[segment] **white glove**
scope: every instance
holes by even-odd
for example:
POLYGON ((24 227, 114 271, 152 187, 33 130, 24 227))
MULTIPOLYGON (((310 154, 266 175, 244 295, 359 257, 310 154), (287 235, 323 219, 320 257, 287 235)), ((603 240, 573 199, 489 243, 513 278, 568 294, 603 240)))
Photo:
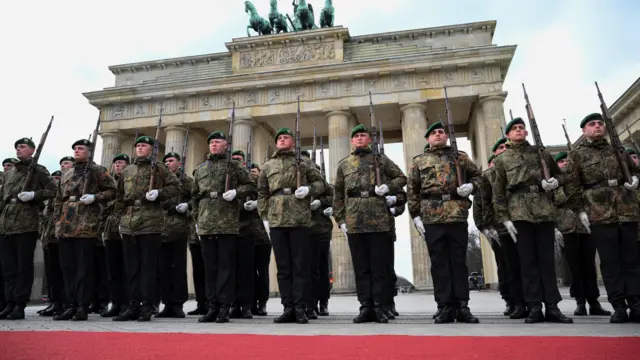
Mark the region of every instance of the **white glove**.
POLYGON ((628 189, 629 190, 633 191, 637 189, 639 183, 639 179, 634 175, 633 177, 632 175, 632 183, 630 184, 627 182, 624 183, 624 187, 628 189))
POLYGON ((310 205, 312 211, 313 210, 317 210, 321 205, 321 204, 319 200, 315 200, 313 201, 312 201, 310 205))
POLYGON ((513 240, 514 243, 517 243, 517 239, 516 236, 518 232, 517 231, 515 227, 511 221, 505 221, 503 224, 513 240))
POLYGON ((252 211, 256 209, 257 209, 257 201, 253 200, 250 200, 244 203, 244 209, 247 211, 252 211))
POLYGON ((541 184, 542 188, 546 191, 551 191, 556 189, 557 187, 558 189, 558 181, 554 178, 552 177, 547 180, 543 179, 541 182, 541 184))
POLYGON ((386 203, 388 207, 394 206, 397 201, 397 197, 395 196, 386 196, 386 203))
POLYGON ((226 201, 230 202, 234 200, 237 194, 237 193, 235 189, 231 189, 222 194, 223 199, 226 201))
POLYGON ((412 219, 415 225, 417 230, 423 238, 424 236, 425 238, 425 229, 420 216, 418 216, 412 219))
MULTIPOLYGON (((489 241, 494 242, 499 246, 501 246, 501 244, 498 236, 494 236, 494 234, 492 232, 493 230, 486 229, 482 231, 482 232, 489 241)), ((495 235, 497 235, 497 231, 496 233, 495 235)))
POLYGON ((461 197, 465 198, 469 196, 473 190, 473 184, 469 183, 467 183, 457 188, 457 192, 461 197))
POLYGON ((158 190, 155 189, 148 192, 147 192, 145 196, 147 200, 152 202, 156 200, 158 196, 159 195, 158 190))
POLYGON ((501 242, 500 241, 498 232, 494 229, 490 229, 489 231, 492 238, 501 246, 501 242))
POLYGON ((188 209, 188 204, 186 203, 179 203, 175 208, 177 212, 181 213, 185 213, 188 209))
POLYGON ((333 211, 332 207, 329 207, 325 209, 324 212, 323 212, 325 216, 330 217, 332 216, 333 212, 333 211))
POLYGON ((267 220, 263 220, 263 224, 265 229, 268 235, 269 233, 270 235, 270 231, 269 222, 267 220))
POLYGON ((345 225, 344 223, 340 225, 340 228, 342 232, 343 232, 345 236, 349 236, 347 234, 347 230, 346 223, 345 225))
POLYGON ((579 215, 579 219, 581 223, 587 232, 587 233, 591 234, 590 225, 590 223, 587 215, 585 212, 581 212, 579 215))
POLYGON ((375 193, 379 196, 383 196, 389 192, 388 186, 385 184, 383 184, 379 186, 376 185, 375 188, 375 193))
POLYGON ((299 188, 295 190, 294 196, 299 199, 304 199, 309 193, 309 187, 307 186, 300 186, 299 188))
POLYGON ((563 235, 556 227, 555 232, 555 239, 559 246, 564 247, 563 235))
POLYGON ((21 192, 16 196, 23 202, 27 202, 33 200, 35 193, 32 191, 28 191, 30 192, 21 192))
POLYGON ((95 195, 91 194, 85 194, 80 198, 80 202, 81 202, 86 205, 88 205, 94 202, 95 200, 95 195))
POLYGON ((395 208, 390 208, 390 211, 393 216, 395 216, 395 211, 396 213, 395 208))

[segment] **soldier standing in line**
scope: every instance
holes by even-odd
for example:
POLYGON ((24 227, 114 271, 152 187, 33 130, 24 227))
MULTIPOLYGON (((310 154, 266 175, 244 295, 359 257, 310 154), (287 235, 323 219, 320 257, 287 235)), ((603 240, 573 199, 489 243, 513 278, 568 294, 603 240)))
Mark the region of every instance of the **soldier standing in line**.
POLYGON ((258 209, 265 228, 270 235, 276 260, 278 283, 284 310, 282 315, 274 319, 274 323, 287 323, 296 322, 302 324, 309 323, 306 313, 311 289, 310 271, 311 253, 311 211, 308 197, 319 197, 325 192, 325 183, 320 172, 311 161, 297 158, 294 148, 294 133, 288 128, 281 128, 276 132, 275 137, 277 151, 263 165, 258 184, 258 209), (296 190, 298 172, 299 170, 300 185, 296 190))
POLYGON ((388 319, 395 319, 395 317, 400 315, 397 311, 394 299, 398 294, 397 275, 395 271, 395 244, 397 237, 395 223, 395 218, 401 215, 405 212, 407 200, 407 193, 403 190, 394 195, 386 196, 385 200, 393 217, 390 222, 390 229, 391 227, 390 235, 392 236, 394 243, 393 252, 389 254, 389 259, 390 267, 389 271, 392 275, 389 285, 389 290, 388 301, 384 304, 383 309, 388 319))
POLYGON ((544 151, 545 161, 550 172, 551 178, 543 180, 539 153, 537 147, 530 145, 526 138, 528 134, 523 120, 518 117, 510 121, 505 128, 507 150, 494 159, 495 177, 492 182, 493 201, 496 221, 503 224, 517 247, 522 273, 524 298, 528 306, 529 314, 524 323, 536 323, 544 321, 572 324, 573 320, 562 313, 557 305, 562 300, 557 285, 555 270, 554 247, 555 233, 556 208, 547 192, 557 189, 564 178, 561 171, 548 153, 544 151), (545 303, 545 314, 541 309, 545 303))
POLYGON ((460 151, 456 160, 453 149, 447 145, 449 137, 441 122, 436 122, 428 128, 425 137, 430 145, 426 152, 414 157, 407 190, 409 212, 418 230, 426 240, 431 262, 431 271, 436 292, 434 296, 439 304, 445 305, 435 320, 435 324, 455 322, 478 323, 479 321, 471 312, 468 306, 469 299, 468 270, 466 262, 466 252, 468 244, 468 210, 471 204, 468 196, 481 186, 482 177, 476 166, 465 153, 460 151), (458 186, 457 178, 462 177, 462 185, 458 186), (456 166, 462 172, 457 174, 456 166))
POLYGON ((100 240, 99 232, 101 213, 101 205, 115 198, 115 183, 106 168, 89 161, 92 144, 89 140, 78 140, 73 145, 75 163, 74 168, 65 170, 61 178, 54 204, 55 235, 59 240, 59 248, 60 262, 66 290, 67 307, 64 313, 54 317, 54 320, 67 320, 82 321, 87 320, 94 286, 94 267, 96 242, 100 240), (90 187, 84 186, 87 181, 90 187))
POLYGON ((197 233, 201 240, 204 261, 208 312, 197 321, 202 322, 209 322, 224 323, 229 321, 231 304, 235 301, 236 273, 236 262, 238 247, 237 238, 239 234, 239 217, 240 205, 237 199, 244 199, 255 191, 255 185, 251 178, 249 171, 238 162, 231 159, 229 146, 225 134, 221 132, 213 132, 207 138, 210 154, 206 162, 197 166, 195 173, 195 181, 192 195, 194 217, 196 221, 197 233))
POLYGON ((163 161, 169 171, 176 175, 181 182, 183 193, 163 201, 162 206, 165 211, 165 228, 162 234, 162 241, 160 251, 159 274, 159 283, 161 299, 164 304, 164 309, 155 316, 162 317, 184 318, 183 305, 188 299, 187 260, 187 252, 189 233, 191 226, 191 214, 189 210, 193 185, 193 180, 185 175, 180 179, 181 170, 180 166, 181 156, 174 152, 169 152, 164 156, 163 161))
POLYGON ((34 276, 34 252, 39 235, 40 209, 44 200, 55 197, 56 187, 46 168, 38 163, 35 169, 33 179, 27 191, 22 191, 28 176, 29 167, 32 162, 36 146, 30 138, 22 138, 13 143, 19 162, 15 163, 15 167, 4 174, 4 183, 2 187, 2 197, 0 203, 0 254, 2 265, 6 306, 0 314, 0 319, 24 319, 25 315, 24 310, 30 297, 34 276))
MULTIPOLYGON (((8 158, 3 160, 3 164, 2 162, 4 172, 0 172, 0 194, 2 194, 2 186, 4 182, 4 177, 5 173, 14 168, 14 164, 18 162, 18 159, 8 158)), ((2 273, 2 258, 0 255, 0 314, 7 306, 5 299, 4 289, 5 289, 4 285, 4 281, 2 273)), ((46 309, 52 308, 54 304, 50 304, 50 306, 46 309)), ((0 239, 2 236, 0 234, 0 239)))
MULTIPOLYGON (((564 242, 564 254, 572 275, 572 283, 570 289, 570 296, 576 300, 577 306, 574 316, 587 316, 586 302, 589 304, 589 315, 611 316, 611 312, 604 310, 598 300, 600 294, 597 282, 597 274, 595 262, 596 247, 595 240, 589 236, 578 218, 577 214, 567 207, 562 207, 567 200, 563 188, 558 188, 554 194, 554 204, 559 207, 556 224, 556 241, 564 242)), ((553 158, 564 173, 568 168, 569 161, 567 152, 561 152, 553 158)))
POLYGON ((157 161, 154 157, 153 151, 155 140, 148 136, 142 136, 135 140, 136 156, 134 162, 123 170, 117 184, 117 201, 115 205, 116 209, 122 209, 123 213, 120 219, 119 229, 122 239, 128 285, 130 304, 126 311, 112 319, 116 321, 150 321, 154 310, 153 305, 156 298, 158 263, 161 244, 161 235, 164 230, 164 211, 162 207, 162 201, 182 194, 182 187, 176 176, 162 163, 157 161), (150 186, 152 176, 154 181, 152 190, 150 186))
MULTIPOLYGON (((257 210, 257 200, 250 200, 255 202, 250 203, 246 202, 244 206, 245 210, 252 209, 251 220, 252 220, 251 227, 255 241, 254 252, 254 283, 255 289, 254 293, 255 297, 252 305, 252 315, 267 316, 266 304, 269 298, 269 268, 271 257, 272 248, 270 240, 257 210)), ((251 166, 251 177, 257 185, 260 174, 260 167, 254 163, 251 166)))
POLYGON ((583 133, 587 140, 572 150, 569 156, 571 162, 567 165, 568 185, 565 191, 568 198, 567 205, 578 214, 578 218, 595 242, 600 259, 602 276, 609 300, 614 309, 614 313, 610 319, 610 323, 640 322, 640 262, 638 258, 638 223, 640 219, 640 211, 637 200, 638 168, 631 162, 627 162, 631 179, 625 179, 624 172, 615 152, 617 151, 606 139, 607 130, 602 114, 594 113, 586 116, 580 123, 583 133), (627 307, 631 311, 627 315, 627 307))
MULTIPOLYGON (((110 318, 114 317, 122 313, 126 310, 128 302, 128 292, 122 239, 119 233, 119 227, 120 221, 123 211, 122 207, 116 209, 116 205, 122 205, 114 199, 108 202, 102 213, 108 218, 106 219, 102 235, 105 244, 107 260, 109 297, 112 303, 111 307, 108 311, 101 314, 101 317, 110 318)), ((112 176, 117 184, 122 176, 122 172, 130 163, 130 157, 125 154, 116 154, 112 160, 112 176)))
MULTIPOLYGON (((188 312, 187 315, 191 316, 194 315, 205 315, 207 312, 205 282, 205 275, 204 262, 202 252, 201 242, 196 233, 195 224, 195 220, 192 215, 190 219, 189 234, 189 250, 192 262, 192 277, 197 305, 196 309, 188 312)), ((192 173, 192 176, 195 176, 195 168, 192 173)))
POLYGON ((407 183, 407 178, 397 165, 383 154, 377 161, 372 150, 379 144, 372 144, 371 137, 365 125, 357 125, 351 131, 351 144, 353 148, 351 155, 339 161, 335 183, 333 210, 334 217, 348 240, 356 278, 356 288, 358 300, 361 305, 359 315, 353 319, 353 323, 363 323, 373 321, 380 323, 387 323, 388 319, 383 308, 387 304, 390 295, 389 288, 392 281, 391 260, 389 255, 393 253, 394 244, 390 226, 393 216, 387 206, 385 196, 398 194, 407 183), (380 185, 373 185, 377 183, 376 160, 380 176, 380 185))

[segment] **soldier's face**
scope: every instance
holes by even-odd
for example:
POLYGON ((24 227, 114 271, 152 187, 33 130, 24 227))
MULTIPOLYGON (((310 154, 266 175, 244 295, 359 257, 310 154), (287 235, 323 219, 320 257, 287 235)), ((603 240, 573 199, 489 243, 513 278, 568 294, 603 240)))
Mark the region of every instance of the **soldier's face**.
POLYGON ((293 136, 287 134, 283 134, 278 136, 276 143, 276 148, 279 150, 283 150, 281 149, 287 150, 292 149, 294 144, 293 136))
POLYGON ((75 165, 74 164, 72 161, 64 160, 66 161, 62 161, 60 165, 60 170, 63 171, 67 169, 71 168, 75 165))
POLYGON ((494 155, 498 155, 505 151, 507 149, 505 144, 500 144, 494 153, 494 155))
POLYGON ((252 168, 251 170, 251 174, 257 176, 259 176, 260 172, 257 168, 252 168))
POLYGON ((446 144, 448 140, 448 134, 443 130, 445 129, 435 129, 430 133, 428 139, 426 140, 430 143, 430 147, 440 147, 446 145, 446 144))
POLYGON ((83 162, 87 160, 89 155, 89 149, 87 146, 81 145, 76 145, 74 148, 74 159, 78 162, 83 162))
POLYGON ((170 171, 175 173, 178 171, 180 163, 179 162, 176 158, 172 157, 165 159, 165 164, 169 169, 170 171))
POLYGON ((582 130, 584 135, 591 140, 597 140, 603 138, 606 132, 606 128, 604 122, 600 120, 594 120, 587 123, 582 130))
POLYGON ((123 160, 118 160, 113 163, 113 168, 115 173, 117 174, 121 174, 123 170, 127 165, 127 162, 123 160))
POLYGON ((10 163, 7 163, 3 164, 4 173, 5 172, 6 172, 14 168, 14 164, 10 163))
POLYGON ((488 163, 488 167, 489 169, 493 167, 494 166, 494 162, 492 159, 492 161, 488 163))
POLYGON ((636 166, 639 166, 639 159, 637 154, 631 154, 630 156, 631 158, 634 162, 636 166))
POLYGON ((566 159, 562 159, 558 161, 557 160, 557 164, 560 169, 564 169, 568 164, 568 160, 565 158, 566 159))
POLYGON ((233 154, 232 159, 237 161, 244 165, 245 165, 243 157, 239 155, 234 155, 233 154))
POLYGON ((514 124, 510 129, 510 130, 506 135, 507 138, 515 142, 521 142, 525 141, 528 134, 528 132, 523 124, 514 124))
POLYGON ((227 147, 227 141, 223 139, 212 139, 209 144, 209 149, 211 154, 223 154, 227 147))
POLYGON ((32 148, 25 144, 18 144, 16 148, 16 157, 21 160, 25 160, 31 158, 36 149, 32 148))
POLYGON ((136 145, 136 156, 139 157, 143 158, 148 157, 152 154, 153 146, 149 144, 143 143, 139 143, 137 144, 136 145))
POLYGON ((372 140, 368 133, 356 133, 351 139, 351 144, 353 148, 360 149, 366 148, 371 144, 372 140))

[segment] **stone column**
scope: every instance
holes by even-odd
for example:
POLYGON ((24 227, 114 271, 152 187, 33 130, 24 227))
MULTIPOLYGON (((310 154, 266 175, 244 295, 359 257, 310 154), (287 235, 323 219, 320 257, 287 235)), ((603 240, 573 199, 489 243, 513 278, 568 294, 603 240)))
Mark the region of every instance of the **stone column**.
MULTIPOLYGON (((412 165, 413 157, 423 152, 426 141, 424 138, 427 128, 426 109, 426 105, 417 103, 411 103, 401 107, 401 122, 405 162, 406 168, 405 173, 408 177, 412 165)), ((425 240, 420 236, 415 228, 411 216, 409 216, 410 228, 412 258, 413 276, 413 283, 417 289, 422 290, 429 289, 433 287, 430 271, 430 262, 427 248, 425 240)))
POLYGON ((121 142, 123 138, 119 133, 115 132, 107 132, 101 134, 102 142, 103 149, 102 150, 101 165, 109 169, 110 169, 112 163, 113 157, 117 154, 121 152, 121 142))
MULTIPOLYGON (((334 228, 332 234, 331 254, 332 260, 332 269, 334 282, 333 291, 337 293, 352 292, 355 290, 355 278, 353 266, 347 239, 334 221, 334 228)), ((349 155, 350 151, 350 147, 349 136, 350 132, 349 125, 350 113, 343 111, 332 111, 326 114, 328 121, 329 162, 330 168, 329 181, 333 183, 339 161, 349 155)))
POLYGON ((184 139, 186 132, 186 128, 181 126, 170 126, 165 128, 164 127, 165 141, 165 154, 170 152, 174 152, 182 156, 182 154, 184 143, 184 139))
MULTIPOLYGON (((237 117, 234 121, 233 132, 232 137, 233 135, 233 147, 232 151, 238 150, 242 150, 246 154, 248 150, 247 145, 249 141, 249 136, 253 125, 253 121, 251 118, 243 119, 237 119, 237 117)), ((255 133, 250 135, 255 136, 255 133)))

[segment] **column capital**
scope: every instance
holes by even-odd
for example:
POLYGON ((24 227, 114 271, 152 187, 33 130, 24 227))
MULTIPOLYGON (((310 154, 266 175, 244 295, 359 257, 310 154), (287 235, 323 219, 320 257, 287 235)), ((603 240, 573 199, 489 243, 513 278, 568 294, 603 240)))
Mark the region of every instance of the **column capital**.
POLYGON ((508 94, 508 92, 504 91, 502 92, 497 92, 493 93, 481 94, 479 97, 479 103, 480 105, 488 101, 499 101, 504 102, 508 94))
POLYGON ((186 132, 186 128, 182 126, 175 125, 171 125, 163 129, 165 131, 175 131, 186 132))
POLYGON ((341 116, 339 115, 345 116, 348 118, 352 116, 352 115, 349 111, 345 110, 333 110, 331 111, 330 111, 325 115, 327 118, 335 116, 341 116))
MULTIPOLYGON (((234 126, 237 125, 248 125, 253 126, 255 123, 253 117, 236 117, 234 120, 234 126)), ((231 121, 231 117, 227 117, 226 121, 229 122, 231 121)))
POLYGON ((111 131, 101 132, 100 135, 102 138, 113 137, 121 139, 125 138, 124 137, 124 135, 117 131, 117 130, 115 131, 111 131))
POLYGON ((425 104, 421 103, 410 103, 402 105, 401 104, 400 110, 403 112, 407 110, 415 108, 420 109, 423 111, 426 111, 427 107, 425 104))

